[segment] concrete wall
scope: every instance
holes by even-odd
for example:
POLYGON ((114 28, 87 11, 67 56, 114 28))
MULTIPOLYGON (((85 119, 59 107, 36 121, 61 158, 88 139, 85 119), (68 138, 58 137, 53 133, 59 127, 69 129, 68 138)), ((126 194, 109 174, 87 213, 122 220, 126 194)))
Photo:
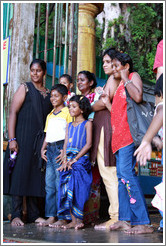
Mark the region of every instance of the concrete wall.
POLYGON ((9 77, 9 80, 6 97, 7 101, 7 110, 6 114, 7 120, 8 122, 9 110, 10 105, 13 95, 19 86, 21 82, 29 81, 30 79, 29 74, 29 66, 33 58, 33 43, 34 39, 35 17, 35 3, 16 3, 14 4, 13 5, 13 16, 12 29, 11 44, 11 48, 9 77))

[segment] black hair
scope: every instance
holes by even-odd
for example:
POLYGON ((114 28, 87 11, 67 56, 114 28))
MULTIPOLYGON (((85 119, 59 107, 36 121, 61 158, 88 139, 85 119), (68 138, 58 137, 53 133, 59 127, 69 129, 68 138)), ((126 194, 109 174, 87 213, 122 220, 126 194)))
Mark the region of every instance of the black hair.
POLYGON ((163 75, 162 73, 156 82, 154 92, 155 97, 157 95, 159 97, 163 96, 163 75))
POLYGON ((53 86, 52 85, 51 91, 55 90, 59 92, 62 96, 68 95, 68 91, 66 86, 62 84, 57 84, 53 86))
POLYGON ((86 119, 87 120, 89 115, 92 111, 91 105, 89 99, 84 96, 80 95, 74 95, 74 96, 70 98, 69 102, 74 101, 78 103, 79 104, 79 108, 83 111, 83 115, 84 119, 86 119))
POLYGON ((116 59, 121 62, 121 63, 124 67, 126 64, 129 64, 130 68, 129 66, 129 71, 130 73, 133 72, 133 63, 131 58, 128 54, 124 53, 117 52, 115 55, 115 58, 113 59, 116 59))
POLYGON ((46 66, 46 62, 44 60, 40 59, 35 59, 31 62, 30 67, 31 70, 32 65, 37 63, 38 64, 39 64, 45 74, 47 67, 46 66))
POLYGON ((59 79, 61 78, 65 78, 70 82, 68 83, 72 83, 72 77, 68 74, 64 74, 60 76, 59 79))
POLYGON ((106 54, 107 55, 112 59, 114 59, 117 52, 118 54, 118 51, 114 48, 109 48, 107 49, 103 52, 103 58, 106 54))
POLYGON ((90 82, 93 80, 94 83, 93 84, 91 87, 91 89, 93 89, 97 86, 97 82, 96 79, 95 74, 90 72, 86 70, 82 70, 84 71, 81 71, 77 74, 79 75, 80 74, 84 74, 89 81, 90 82))

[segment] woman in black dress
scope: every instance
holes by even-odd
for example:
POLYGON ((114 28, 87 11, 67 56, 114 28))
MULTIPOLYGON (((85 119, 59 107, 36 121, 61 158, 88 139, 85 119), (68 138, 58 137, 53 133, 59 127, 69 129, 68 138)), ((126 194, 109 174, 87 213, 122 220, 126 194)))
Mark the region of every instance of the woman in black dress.
POLYGON ((3 180, 4 194, 8 195, 12 195, 12 213, 11 224, 18 226, 24 225, 22 218, 23 196, 26 196, 27 208, 27 222, 40 222, 43 220, 39 215, 39 210, 37 204, 37 197, 44 197, 45 191, 43 164, 40 157, 40 144, 43 138, 43 130, 47 114, 51 111, 52 107, 50 100, 50 94, 48 89, 43 86, 43 79, 46 73, 46 64, 43 60, 35 59, 30 65, 30 70, 31 82, 22 83, 14 95, 11 105, 8 124, 9 143, 6 152, 4 163, 4 178, 3 180), (9 154, 13 151, 17 151, 17 157, 15 165, 11 173, 9 173, 9 154))

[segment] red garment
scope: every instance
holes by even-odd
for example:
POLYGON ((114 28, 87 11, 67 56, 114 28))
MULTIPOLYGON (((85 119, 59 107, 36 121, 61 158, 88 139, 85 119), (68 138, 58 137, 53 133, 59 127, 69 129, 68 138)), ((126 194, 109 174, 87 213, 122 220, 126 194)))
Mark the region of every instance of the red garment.
POLYGON ((91 92, 93 93, 90 93, 87 95, 86 96, 89 100, 91 104, 94 100, 95 94, 96 93, 91 92))
MULTIPOLYGON (((111 115, 112 135, 112 148, 113 154, 121 148, 127 146, 132 143, 133 143, 133 139, 131 134, 130 131, 129 125, 127 119, 127 109, 126 94, 124 85, 123 81, 121 81, 117 89, 113 98, 112 106, 111 111, 111 115)), ((131 79, 132 75, 133 74, 130 74, 129 79, 131 79)))
POLYGON ((157 47, 156 56, 155 54, 155 59, 154 63, 153 68, 154 73, 157 73, 157 68, 163 66, 163 40, 162 40, 158 43, 157 47))
POLYGON ((68 91, 68 95, 67 99, 65 103, 66 103, 66 107, 67 106, 69 105, 69 101, 71 97, 75 95, 75 93, 70 91, 68 91))

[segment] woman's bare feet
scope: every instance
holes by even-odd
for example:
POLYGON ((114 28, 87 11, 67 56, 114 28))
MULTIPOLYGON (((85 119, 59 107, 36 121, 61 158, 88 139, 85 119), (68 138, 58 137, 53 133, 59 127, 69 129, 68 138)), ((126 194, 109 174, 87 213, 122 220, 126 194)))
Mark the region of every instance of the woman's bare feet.
POLYGON ((39 217, 33 222, 37 223, 41 223, 46 221, 46 220, 40 217, 39 217))
POLYGON ((115 219, 111 219, 105 222, 94 226, 94 229, 97 230, 109 230, 110 228, 109 229, 110 225, 111 225, 118 221, 118 218, 117 220, 115 219))
POLYGON ((110 228, 108 229, 113 230, 128 230, 132 227, 131 226, 128 222, 124 221, 118 221, 116 222, 108 227, 110 228))
POLYGON ((48 225, 50 226, 48 227, 57 228, 67 224, 67 221, 65 220, 59 220, 54 223, 48 225))
POLYGON ((38 222, 38 225, 41 226, 49 226, 49 224, 53 224, 56 220, 55 221, 55 217, 49 217, 48 219, 43 221, 44 222, 38 222))
POLYGON ((154 229, 150 226, 146 225, 137 225, 125 231, 125 233, 130 234, 142 234, 153 233, 154 229))
POLYGON ((17 217, 13 219, 11 223, 11 225, 16 226, 24 226, 24 224, 22 220, 19 218, 17 217))

